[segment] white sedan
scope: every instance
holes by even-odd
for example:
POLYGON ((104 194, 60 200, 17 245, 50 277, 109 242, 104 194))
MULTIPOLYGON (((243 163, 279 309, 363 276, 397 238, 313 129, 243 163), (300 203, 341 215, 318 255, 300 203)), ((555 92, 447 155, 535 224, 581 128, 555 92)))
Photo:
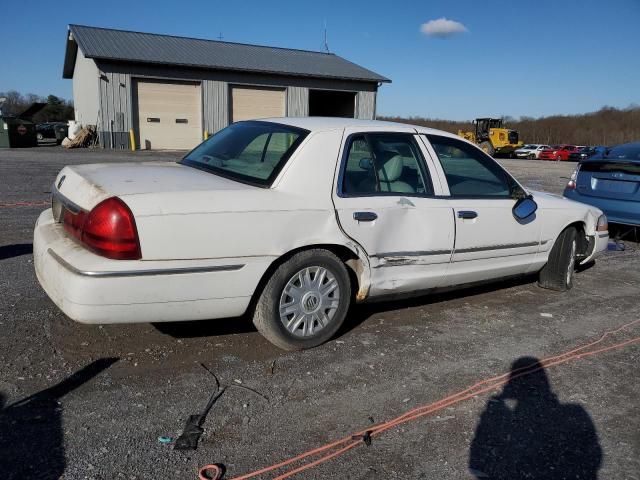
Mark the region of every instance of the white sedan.
POLYGON ((517 158, 538 159, 541 151, 546 149, 550 149, 551 147, 547 145, 539 144, 528 144, 514 151, 514 153, 517 158))
POLYGON ((34 257, 37 276, 46 293, 72 319, 85 323, 156 322, 234 317, 248 312, 260 333, 284 350, 314 347, 330 339, 343 322, 352 302, 417 294, 511 276, 538 273, 541 286, 563 291, 572 287, 575 263, 586 263, 608 245, 607 219, 599 209, 546 193, 528 191, 481 149, 457 136, 437 130, 388 122, 316 117, 237 122, 213 136, 177 162, 84 165, 65 167, 54 181, 52 207, 40 215, 34 232, 34 257))

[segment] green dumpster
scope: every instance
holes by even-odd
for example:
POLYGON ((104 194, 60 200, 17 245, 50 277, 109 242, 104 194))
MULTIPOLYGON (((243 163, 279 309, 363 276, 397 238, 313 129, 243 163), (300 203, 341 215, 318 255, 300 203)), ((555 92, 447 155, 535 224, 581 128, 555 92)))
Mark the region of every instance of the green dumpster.
POLYGON ((0 148, 37 147, 37 141, 36 124, 30 119, 33 115, 43 108, 46 104, 42 103, 35 103, 21 114, 16 116, 12 116, 6 115, 0 116, 0 148))

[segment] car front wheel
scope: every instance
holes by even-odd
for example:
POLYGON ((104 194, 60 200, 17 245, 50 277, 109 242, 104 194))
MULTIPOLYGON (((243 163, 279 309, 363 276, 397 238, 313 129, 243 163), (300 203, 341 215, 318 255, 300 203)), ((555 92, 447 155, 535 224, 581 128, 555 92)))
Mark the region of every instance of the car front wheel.
POLYGON ((575 227, 568 227, 558 237, 550 253, 547 264, 541 270, 539 276, 539 285, 544 288, 559 291, 565 291, 572 288, 577 252, 577 231, 575 227))
POLYGON ((297 253, 278 267, 270 277, 261 293, 256 305, 253 318, 254 325, 263 336, 272 343, 285 350, 297 350, 315 347, 329 340, 341 326, 345 319, 351 299, 351 281, 346 266, 337 256, 326 250, 315 249, 297 253))

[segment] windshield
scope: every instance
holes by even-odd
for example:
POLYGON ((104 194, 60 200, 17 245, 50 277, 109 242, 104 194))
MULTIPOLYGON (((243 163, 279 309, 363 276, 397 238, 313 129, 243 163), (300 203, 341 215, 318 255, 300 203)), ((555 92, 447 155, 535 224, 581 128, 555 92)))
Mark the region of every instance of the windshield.
POLYGON ((233 124, 220 131, 197 147, 184 158, 181 163, 244 182, 261 186, 269 186, 275 178, 288 159, 309 132, 305 130, 271 122, 245 121, 233 124))

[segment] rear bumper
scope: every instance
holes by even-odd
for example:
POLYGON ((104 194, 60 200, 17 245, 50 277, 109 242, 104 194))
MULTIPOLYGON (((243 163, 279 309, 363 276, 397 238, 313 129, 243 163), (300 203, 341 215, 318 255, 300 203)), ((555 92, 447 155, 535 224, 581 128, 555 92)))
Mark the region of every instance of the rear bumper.
POLYGON ((576 189, 565 189, 563 195, 567 198, 583 203, 594 206, 602 210, 607 216, 608 222, 635 226, 640 226, 640 202, 636 201, 619 200, 585 195, 581 195, 576 189))
POLYGON ((55 304, 70 318, 81 323, 135 323, 211 319, 238 316, 246 311, 253 292, 272 259, 268 257, 231 259, 213 259, 193 261, 133 261, 111 260, 93 254, 68 237, 61 225, 55 222, 50 209, 41 214, 36 224, 34 235, 34 264, 37 277, 42 287, 55 304))

